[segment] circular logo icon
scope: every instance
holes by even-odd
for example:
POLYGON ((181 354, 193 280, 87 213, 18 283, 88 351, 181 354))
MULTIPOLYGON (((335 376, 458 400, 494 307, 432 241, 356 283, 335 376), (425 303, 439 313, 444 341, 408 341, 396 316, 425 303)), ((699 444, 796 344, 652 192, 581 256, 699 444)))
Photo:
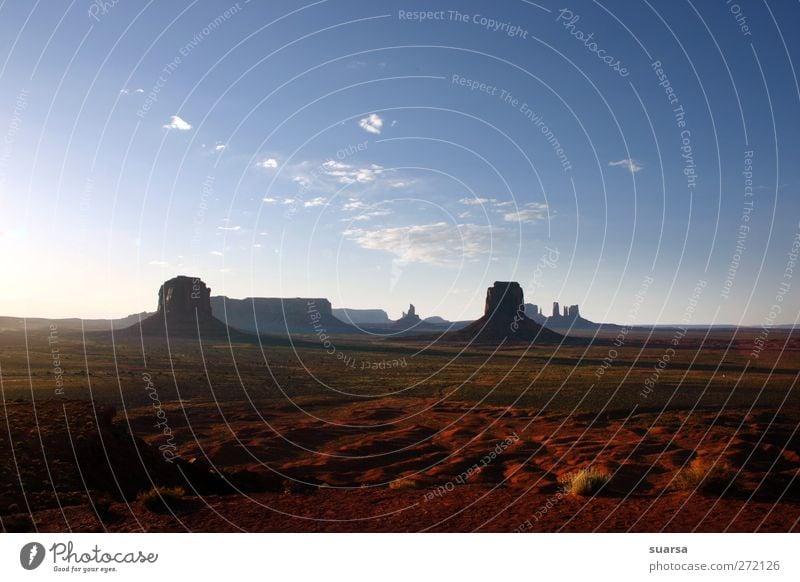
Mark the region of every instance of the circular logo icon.
POLYGON ((43 545, 37 542, 30 542, 23 546, 20 552, 20 562, 23 568, 27 570, 33 570, 40 566, 45 557, 45 549, 43 545))

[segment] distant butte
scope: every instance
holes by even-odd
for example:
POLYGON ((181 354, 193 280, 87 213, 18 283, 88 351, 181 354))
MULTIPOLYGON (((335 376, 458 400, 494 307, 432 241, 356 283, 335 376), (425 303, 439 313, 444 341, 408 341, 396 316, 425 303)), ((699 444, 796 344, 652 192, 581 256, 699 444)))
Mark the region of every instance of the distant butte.
POLYGON ((145 336, 163 335, 173 337, 199 337, 221 337, 236 336, 240 335, 212 315, 210 297, 210 288, 198 277, 178 276, 165 282, 159 289, 157 312, 138 323, 122 331, 125 332, 140 332, 145 336))
POLYGON ((532 343, 560 343, 565 339, 562 335, 545 328, 525 315, 524 293, 518 282, 506 282, 496 281, 493 286, 487 289, 484 316, 462 329, 445 334, 444 339, 482 343, 500 344, 502 341, 532 343))

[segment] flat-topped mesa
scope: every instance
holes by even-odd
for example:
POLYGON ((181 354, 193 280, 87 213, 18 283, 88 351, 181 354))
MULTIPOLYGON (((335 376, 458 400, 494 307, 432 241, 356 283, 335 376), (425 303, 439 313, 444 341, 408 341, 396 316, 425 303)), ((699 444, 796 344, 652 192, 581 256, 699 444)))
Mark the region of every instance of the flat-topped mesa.
POLYGON ((262 297, 235 299, 222 296, 215 296, 210 299, 214 316, 235 329, 254 334, 284 334, 288 332, 314 334, 331 333, 357 333, 358 329, 334 317, 330 301, 325 298, 278 298, 262 297))
POLYGON ((524 314, 524 297, 522 288, 518 282, 507 282, 495 281, 493 286, 487 289, 485 305, 484 316, 490 317, 494 320, 512 322, 514 318, 524 314))
POLYGON ((168 321, 179 320, 194 320, 196 316, 200 318, 212 317, 212 312, 210 298, 210 288, 198 277, 178 276, 165 282, 159 290, 157 314, 168 321))

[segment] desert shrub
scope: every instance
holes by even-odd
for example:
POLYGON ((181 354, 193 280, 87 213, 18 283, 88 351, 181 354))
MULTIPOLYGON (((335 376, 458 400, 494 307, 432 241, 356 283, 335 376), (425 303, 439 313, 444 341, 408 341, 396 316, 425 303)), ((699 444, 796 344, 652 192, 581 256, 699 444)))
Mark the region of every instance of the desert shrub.
POLYGON ((182 500, 186 494, 185 490, 181 487, 158 487, 145 492, 140 493, 137 497, 137 501, 142 504, 145 508, 153 512, 162 512, 169 511, 170 507, 176 507, 182 500))
POLYGON ((563 476, 559 478, 559 482, 567 493, 580 496, 586 496, 595 494, 609 481, 610 476, 602 471, 590 467, 563 476))
POLYGON ((736 486, 735 480, 736 476, 735 470, 727 463, 704 458, 696 458, 685 468, 679 471, 674 480, 674 485, 677 490, 699 492, 697 493, 715 495, 723 493, 726 489, 730 491, 735 490, 736 486))
POLYGON ((106 493, 97 493, 91 496, 91 501, 98 516, 102 520, 110 518, 114 515, 111 509, 114 500, 112 496, 106 493))
POLYGON ((412 489, 417 487, 417 482, 411 479, 400 479, 389 482, 389 489, 393 490, 408 489, 412 489))

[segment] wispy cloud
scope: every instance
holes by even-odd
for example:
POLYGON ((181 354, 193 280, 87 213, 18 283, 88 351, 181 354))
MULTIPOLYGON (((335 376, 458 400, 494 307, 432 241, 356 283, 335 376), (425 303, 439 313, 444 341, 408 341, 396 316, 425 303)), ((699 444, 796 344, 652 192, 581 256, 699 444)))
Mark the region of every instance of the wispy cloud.
POLYGON ((477 197, 472 198, 462 198, 458 201, 462 204, 467 205, 480 205, 493 204, 497 202, 497 200, 493 198, 477 197))
POLYGON ((524 206, 516 211, 505 213, 503 216, 504 220, 510 222, 517 222, 528 223, 540 221, 546 219, 548 214, 548 205, 543 203, 538 203, 534 202, 525 204, 524 206))
POLYGON ((490 243, 493 232, 492 227, 472 224, 455 225, 444 222, 437 223, 376 229, 350 228, 343 234, 363 248, 388 252, 404 263, 419 263, 440 266, 454 266, 465 260, 473 260, 490 251, 490 243))
POLYGON ((219 143, 214 146, 214 150, 218 152, 224 151, 227 147, 227 144, 219 143))
POLYGON ((322 206, 326 203, 327 199, 323 197, 315 197, 314 199, 308 200, 303 203, 303 206, 307 208, 312 207, 322 206))
POLYGON ((174 115, 169 118, 169 122, 161 126, 166 129, 173 129, 181 131, 187 131, 192 129, 192 125, 187 122, 179 116, 174 115))
POLYGON ((277 202, 277 199, 275 198, 270 197, 266 197, 262 199, 264 203, 273 204, 277 202))
POLYGON ((607 164, 610 166, 618 166, 627 168, 630 173, 634 173, 638 172, 643 169, 644 166, 632 159, 628 158, 615 161, 611 161, 607 164))
POLYGON ((376 134, 380 134, 382 130, 383 124, 383 120, 378 114, 373 113, 364 118, 360 119, 359 126, 364 130, 370 133, 376 134))
POLYGON ((359 221, 368 221, 373 218, 392 215, 394 213, 388 209, 382 209, 369 212, 362 213, 351 218, 345 218, 341 219, 342 222, 359 221))
POLYGON ((237 231, 241 230, 241 227, 237 225, 238 226, 218 226, 217 228, 218 230, 227 231, 237 231))
POLYGON ((365 184, 374 181, 385 169, 381 166, 376 164, 372 164, 364 166, 356 166, 332 160, 327 160, 322 166, 324 175, 333 178, 338 182, 347 185, 358 183, 365 184))
POLYGON ((365 208, 366 204, 362 201, 354 198, 349 198, 347 202, 343 206, 343 210, 357 210, 365 208))

